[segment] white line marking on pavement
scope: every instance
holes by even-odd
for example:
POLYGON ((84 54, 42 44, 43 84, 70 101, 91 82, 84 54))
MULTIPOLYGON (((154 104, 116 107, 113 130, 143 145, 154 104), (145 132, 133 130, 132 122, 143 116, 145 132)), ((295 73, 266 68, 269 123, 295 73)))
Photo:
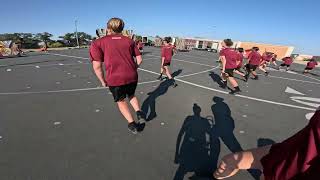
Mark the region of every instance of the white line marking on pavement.
POLYGON ((195 73, 185 75, 181 76, 176 77, 179 78, 187 77, 200 74, 208 72, 218 68, 220 67, 218 66, 214 68, 213 68, 203 71, 195 73))
POLYGON ((309 81, 300 80, 296 79, 287 78, 275 76, 269 75, 267 76, 269 77, 281 79, 284 79, 294 81, 308 83, 320 85, 320 83, 309 81))
MULTIPOLYGON (((290 107, 300 109, 315 111, 315 109, 306 107, 293 105, 284 103, 276 102, 268 100, 257 98, 241 95, 237 95, 239 94, 235 95, 234 96, 243 98, 257 101, 262 102, 268 103, 270 104, 274 104, 282 106, 290 107)), ((228 92, 219 90, 217 89, 207 87, 193 83, 179 79, 176 79, 177 81, 194 86, 204 89, 206 89, 212 91, 219 92, 224 94, 228 94, 228 92)), ((159 74, 156 72, 150 71, 145 69, 139 68, 140 70, 154 74, 159 74)), ((75 57, 74 55, 73 57, 75 57)), ((82 58, 81 56, 80 58, 82 58)), ((212 67, 211 65, 210 67, 212 67)))
POLYGON ((285 90, 286 93, 294 94, 301 95, 306 95, 302 93, 291 88, 287 86, 285 90))
POLYGON ((313 112, 311 113, 307 113, 305 116, 307 120, 310 120, 313 116, 315 113, 313 112))
MULTIPOLYGON (((8 92, 0 93, 0 95, 19 95, 36 94, 40 94, 55 93, 72 92, 85 91, 98 90, 107 89, 109 88, 101 87, 98 87, 94 88, 89 88, 73 89, 58 90, 48 91, 43 91, 27 92, 8 92)), ((159 82, 159 80, 152 80, 154 81, 149 81, 138 83, 139 85, 152 83, 159 82)))
POLYGON ((87 58, 75 56, 66 55, 53 53, 48 53, 46 54, 60 56, 64 57, 68 57, 82 59, 86 59, 86 60, 90 58, 87 58))

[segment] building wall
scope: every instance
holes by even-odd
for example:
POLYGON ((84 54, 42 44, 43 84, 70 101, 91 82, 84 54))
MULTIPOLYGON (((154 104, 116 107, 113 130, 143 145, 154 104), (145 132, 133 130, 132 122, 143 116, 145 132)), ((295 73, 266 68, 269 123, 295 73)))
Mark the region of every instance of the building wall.
POLYGON ((282 58, 291 55, 294 49, 294 47, 288 46, 284 46, 276 45, 266 44, 250 42, 240 42, 237 47, 241 47, 245 49, 245 50, 250 49, 255 46, 258 47, 259 47, 261 53, 266 52, 272 52, 278 55, 278 58, 282 58))

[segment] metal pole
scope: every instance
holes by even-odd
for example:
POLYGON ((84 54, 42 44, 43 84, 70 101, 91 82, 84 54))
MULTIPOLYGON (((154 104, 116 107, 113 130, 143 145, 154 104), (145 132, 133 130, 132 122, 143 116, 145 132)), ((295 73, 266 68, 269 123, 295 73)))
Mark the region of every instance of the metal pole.
POLYGON ((77 32, 75 32, 77 44, 77 47, 80 48, 79 44, 78 33, 77 26, 78 20, 75 20, 75 29, 76 27, 75 31, 77 32))

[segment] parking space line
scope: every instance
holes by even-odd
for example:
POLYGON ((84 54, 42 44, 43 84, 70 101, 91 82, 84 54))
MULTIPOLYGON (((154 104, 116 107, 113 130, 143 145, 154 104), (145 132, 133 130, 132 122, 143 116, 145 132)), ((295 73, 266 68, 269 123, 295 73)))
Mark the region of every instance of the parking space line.
MULTIPOLYGON (((95 88, 88 88, 72 89, 57 90, 47 91, 41 91, 25 92, 10 92, 0 93, 0 95, 19 95, 36 94, 42 94, 55 93, 72 92, 86 91, 97 90, 108 89, 108 86, 107 88, 103 87, 97 87, 95 88)), ((159 82, 159 80, 151 80, 153 81, 149 81, 138 83, 139 85, 148 84, 152 83, 159 82)))
MULTIPOLYGON (((307 110, 314 111, 317 109, 311 108, 300 106, 298 106, 290 104, 282 103, 268 100, 257 98, 252 97, 243 95, 234 95, 232 96, 238 97, 245 98, 243 99, 248 99, 256 101, 263 102, 271 104, 274 104, 282 106, 289 107, 293 108, 307 110)), ((179 79, 175 79, 178 81, 187 84, 204 89, 208 90, 225 94, 228 94, 228 92, 212 88, 204 86, 190 82, 179 79)), ((147 70, 142 68, 138 68, 142 71, 149 72, 149 73, 158 75, 158 73, 153 71, 147 70)), ((63 55, 67 57, 69 56, 65 55, 63 55)), ((76 58, 77 58, 76 56, 72 56, 76 58)), ((80 58, 82 58, 83 57, 78 57, 80 58)))
POLYGON ((203 71, 202 71, 195 73, 187 74, 182 76, 178 76, 178 78, 182 78, 196 75, 208 72, 218 68, 220 67, 218 66, 214 68, 213 68, 203 71))

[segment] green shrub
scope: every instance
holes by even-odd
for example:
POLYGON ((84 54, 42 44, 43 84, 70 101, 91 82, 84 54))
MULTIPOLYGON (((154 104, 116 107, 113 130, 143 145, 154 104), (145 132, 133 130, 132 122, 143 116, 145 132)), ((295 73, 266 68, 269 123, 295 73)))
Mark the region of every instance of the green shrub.
POLYGON ((50 48, 54 48, 65 47, 63 46, 65 45, 60 42, 52 42, 54 43, 49 43, 48 47, 49 46, 50 48))

